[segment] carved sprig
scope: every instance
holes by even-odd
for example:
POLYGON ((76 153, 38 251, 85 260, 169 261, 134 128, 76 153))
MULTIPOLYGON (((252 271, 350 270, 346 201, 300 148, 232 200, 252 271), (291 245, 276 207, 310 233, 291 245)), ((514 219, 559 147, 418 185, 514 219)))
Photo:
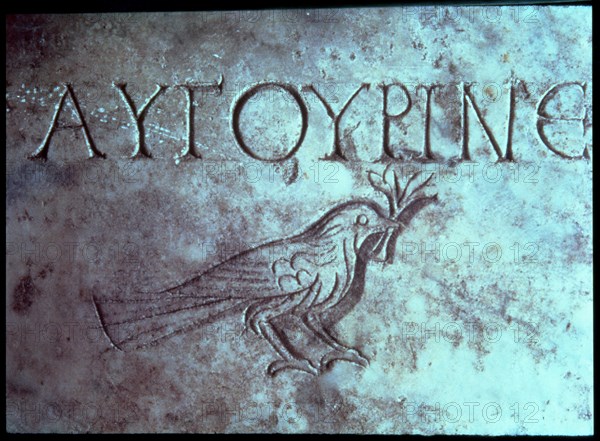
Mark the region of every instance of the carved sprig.
POLYGON ((411 221, 412 218, 422 209, 429 204, 437 201, 437 194, 429 196, 421 193, 424 188, 430 183, 433 177, 433 173, 421 183, 413 187, 413 185, 421 175, 421 172, 417 172, 410 176, 403 188, 399 178, 390 163, 381 174, 371 171, 368 172, 368 179, 372 186, 386 197, 389 207, 389 217, 397 222, 399 227, 394 229, 387 242, 386 251, 386 263, 391 264, 394 260, 396 243, 399 237, 411 221))
MULTIPOLYGON (((433 172, 428 178, 408 192, 411 186, 423 172, 419 171, 410 176, 405 186, 402 188, 400 178, 389 163, 382 174, 371 171, 368 172, 368 179, 371 185, 385 196, 388 202, 389 212, 390 218, 395 219, 399 218, 403 208, 407 207, 411 202, 419 198, 420 194, 419 192, 425 188, 431 181, 434 175, 433 172)), ((435 198, 435 195, 429 198, 435 198)))

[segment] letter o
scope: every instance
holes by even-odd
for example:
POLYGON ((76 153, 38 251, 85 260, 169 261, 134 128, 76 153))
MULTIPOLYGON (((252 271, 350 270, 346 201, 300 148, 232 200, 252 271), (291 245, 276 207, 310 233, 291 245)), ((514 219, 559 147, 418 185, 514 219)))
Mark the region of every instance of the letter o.
POLYGON ((232 121, 233 132, 237 142, 244 152, 255 159, 267 162, 277 162, 285 160, 293 156, 301 145, 307 132, 308 122, 308 110, 301 96, 293 86, 286 84, 282 84, 274 82, 270 82, 257 85, 244 92, 238 100, 233 108, 232 121), (302 123, 300 135, 296 143, 286 155, 274 158, 265 158, 258 155, 245 143, 239 125, 240 115, 243 108, 248 101, 255 95, 264 89, 274 89, 279 88, 290 94, 298 106, 302 117, 302 123))

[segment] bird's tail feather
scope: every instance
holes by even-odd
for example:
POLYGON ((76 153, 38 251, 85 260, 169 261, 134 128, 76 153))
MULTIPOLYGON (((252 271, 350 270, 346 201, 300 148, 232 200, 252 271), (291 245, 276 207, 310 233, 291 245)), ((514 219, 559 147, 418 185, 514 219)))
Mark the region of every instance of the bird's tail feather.
POLYGON ((93 300, 98 318, 106 335, 114 347, 120 350, 126 350, 140 348, 154 345, 165 339, 212 323, 223 317, 240 312, 247 306, 249 300, 233 297, 206 297, 178 295, 171 292, 161 292, 161 293, 142 295, 124 299, 118 298, 105 298, 93 296, 93 300))

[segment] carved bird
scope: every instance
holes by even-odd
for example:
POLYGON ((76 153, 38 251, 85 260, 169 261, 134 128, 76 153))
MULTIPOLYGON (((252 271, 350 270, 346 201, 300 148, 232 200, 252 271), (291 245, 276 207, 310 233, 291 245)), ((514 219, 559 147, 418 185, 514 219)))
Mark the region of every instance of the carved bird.
MULTIPOLYGON (((267 371, 271 376, 285 369, 295 369, 317 375, 323 371, 335 360, 343 360, 366 366, 369 361, 360 351, 342 343, 331 332, 331 327, 349 313, 362 297, 367 265, 370 261, 391 262, 397 238, 418 211, 436 199, 437 195, 415 198, 398 214, 397 207, 406 195, 406 190, 400 195, 397 178, 389 193, 390 213, 386 214, 380 205, 370 200, 354 200, 336 206, 299 234, 250 249, 234 256, 176 286, 158 292, 125 298, 105 298, 93 296, 96 312, 106 335, 117 350, 128 350, 153 345, 172 336, 198 328, 234 314, 242 315, 246 328, 267 340, 281 358, 270 364, 267 371), (275 321, 293 316, 299 318, 305 330, 331 349, 318 362, 304 357, 285 336, 283 330, 275 321)), ((380 191, 384 191, 373 179, 374 175, 369 175, 372 184, 380 191)))

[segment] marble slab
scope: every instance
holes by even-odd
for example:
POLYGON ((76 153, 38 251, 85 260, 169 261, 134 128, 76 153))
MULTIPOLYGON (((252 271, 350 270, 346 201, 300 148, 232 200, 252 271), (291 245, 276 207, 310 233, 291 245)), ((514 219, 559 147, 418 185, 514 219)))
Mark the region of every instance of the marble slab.
POLYGON ((592 10, 587 6, 412 7, 6 16, 6 421, 9 432, 200 432, 589 435, 593 433, 592 198, 592 10))

